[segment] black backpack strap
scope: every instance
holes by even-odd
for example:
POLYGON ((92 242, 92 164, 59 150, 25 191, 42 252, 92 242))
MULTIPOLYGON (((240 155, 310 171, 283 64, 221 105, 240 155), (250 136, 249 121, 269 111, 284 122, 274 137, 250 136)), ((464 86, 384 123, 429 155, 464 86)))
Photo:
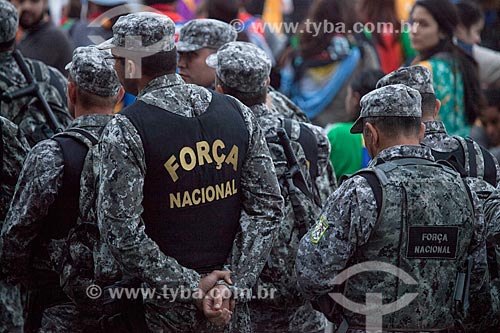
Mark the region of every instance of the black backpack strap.
POLYGON ((288 118, 284 118, 282 122, 283 127, 285 130, 289 138, 292 138, 292 120, 288 118))
POLYGON ((468 176, 476 178, 478 177, 477 166, 477 162, 475 152, 474 141, 465 139, 463 137, 457 136, 452 137, 459 142, 462 148, 464 157, 464 168, 466 169, 468 176))
POLYGON ((483 156, 484 166, 484 174, 483 179, 495 187, 498 185, 497 182, 497 170, 495 161, 493 155, 484 148, 480 146, 481 151, 483 156))
POLYGON ((377 216, 380 216, 382 205, 382 188, 379 180, 375 172, 367 170, 363 170, 355 174, 364 178, 368 183, 370 187, 371 188, 375 198, 377 209, 377 216))
POLYGON ((62 151, 64 163, 64 168, 62 184, 55 201, 49 208, 47 220, 49 224, 46 231, 46 236, 53 239, 60 239, 66 237, 71 228, 75 226, 79 214, 80 182, 83 165, 89 149, 88 143, 80 137, 67 132, 75 132, 80 134, 87 138, 93 143, 97 141, 91 134, 79 129, 72 129, 54 136, 52 139, 58 143, 62 151))
MULTIPOLYGON (((65 131, 65 133, 72 132, 80 134, 89 140, 92 144, 92 145, 96 145, 98 143, 98 139, 93 135, 87 131, 79 128, 70 128, 65 131)), ((59 134, 58 136, 64 135, 64 132, 63 134, 59 134)), ((72 137, 74 137, 73 135, 72 137)))

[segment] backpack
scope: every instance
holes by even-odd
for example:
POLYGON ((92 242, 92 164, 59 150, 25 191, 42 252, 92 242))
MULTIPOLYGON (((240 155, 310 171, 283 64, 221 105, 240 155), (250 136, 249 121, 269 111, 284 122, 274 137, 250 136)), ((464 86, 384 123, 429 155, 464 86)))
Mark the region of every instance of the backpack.
MULTIPOLYGON (((462 299, 457 298, 456 301, 462 303, 461 313, 463 325, 468 328, 487 330, 497 323, 495 316, 495 312, 498 308, 498 300, 495 299, 494 291, 490 290, 493 286, 498 285, 498 275, 497 258, 495 255, 495 247, 487 247, 484 243, 481 248, 470 255, 467 260, 468 270, 464 280, 464 288, 468 289, 463 295, 462 299)), ((492 185, 482 179, 468 176, 463 167, 456 170, 461 176, 470 200, 472 203, 472 192, 476 193, 482 205, 495 189, 492 185)), ((384 173, 379 170, 363 169, 356 174, 362 176, 368 183, 374 194, 377 210, 377 215, 380 216, 381 208, 383 205, 383 193, 381 184, 384 180, 384 173)), ((436 162, 453 169, 458 165, 455 163, 451 164, 441 160, 436 162)), ((329 300, 323 300, 324 305, 329 303, 329 300)))
MULTIPOLYGON (((0 113, 17 125, 26 138, 31 147, 40 141, 50 138, 56 133, 56 129, 49 123, 41 101, 32 95, 28 94, 14 99, 10 101, 0 99, 0 113)), ((60 124, 65 127, 71 123, 72 119, 67 110, 66 91, 54 72, 54 69, 48 67, 44 68, 41 62, 31 61, 24 63, 30 66, 28 70, 34 78, 35 82, 60 124), (48 73, 48 81, 46 75, 44 76, 44 72, 48 73)), ((28 86, 28 78, 21 84, 11 81, 13 80, 0 72, 0 95, 5 94, 10 94, 21 91, 28 86)))
POLYGON ((78 128, 70 128, 64 132, 55 135, 52 139, 56 141, 60 146, 63 153, 64 165, 63 181, 56 200, 49 208, 48 214, 46 218, 48 222, 42 233, 42 238, 51 239, 49 243, 49 251, 51 259, 55 272, 60 273, 64 256, 65 245, 67 236, 76 225, 79 212, 80 184, 83 167, 85 159, 90 148, 98 142, 98 139, 88 131, 78 128))

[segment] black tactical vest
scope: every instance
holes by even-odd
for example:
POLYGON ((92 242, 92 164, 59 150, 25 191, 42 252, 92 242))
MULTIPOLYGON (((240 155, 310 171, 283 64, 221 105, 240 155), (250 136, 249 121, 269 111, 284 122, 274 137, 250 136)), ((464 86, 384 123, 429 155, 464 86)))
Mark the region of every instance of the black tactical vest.
POLYGON ((238 229, 241 209, 241 190, 240 183, 242 166, 248 147, 249 134, 239 107, 234 100, 213 92, 212 101, 207 111, 198 117, 184 117, 155 106, 138 101, 120 113, 130 119, 141 137, 145 153, 146 167, 142 216, 145 222, 146 232, 159 246, 163 253, 174 258, 182 265, 202 273, 221 268, 228 256, 238 229))

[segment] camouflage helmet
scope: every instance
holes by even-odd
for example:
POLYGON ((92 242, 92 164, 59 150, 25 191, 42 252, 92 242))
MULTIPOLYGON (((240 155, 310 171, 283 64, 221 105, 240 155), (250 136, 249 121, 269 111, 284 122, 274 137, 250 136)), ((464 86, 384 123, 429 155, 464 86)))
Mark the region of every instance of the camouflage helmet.
POLYGON ((217 77, 228 87, 244 93, 248 93, 257 92, 267 85, 267 81, 269 77, 272 65, 269 57, 264 51, 253 44, 245 42, 233 42, 223 45, 218 52, 207 57, 206 62, 208 66, 216 69, 217 77))
POLYGON ((223 45, 227 43, 236 41, 237 37, 237 33, 233 26, 222 21, 211 19, 196 19, 188 22, 180 29, 179 38, 177 44, 177 52, 190 52, 205 48, 218 49, 223 45))
POLYGON ((398 69, 388 74, 379 80, 377 84, 377 88, 380 88, 384 86, 396 84, 403 84, 417 90, 421 93, 436 94, 433 86, 432 75, 430 71, 424 66, 416 65, 417 66, 403 67, 398 69))
POLYGON ((74 50, 72 61, 65 68, 69 73, 70 76, 80 88, 90 93, 104 97, 115 96, 119 91, 121 86, 116 72, 112 64, 108 63, 107 58, 109 57, 109 53, 98 49, 94 46, 80 47, 74 50))
POLYGON ((4 0, 0 0, 0 43, 5 43, 14 40, 16 36, 18 29, 18 25, 19 19, 17 11, 15 7, 9 2, 4 0))
POLYGON ((418 91, 403 84, 396 84, 383 87, 375 90, 364 96, 361 100, 361 110, 360 115, 350 130, 351 133, 362 133, 363 127, 363 118, 372 117, 422 117, 421 106, 421 96, 418 91))

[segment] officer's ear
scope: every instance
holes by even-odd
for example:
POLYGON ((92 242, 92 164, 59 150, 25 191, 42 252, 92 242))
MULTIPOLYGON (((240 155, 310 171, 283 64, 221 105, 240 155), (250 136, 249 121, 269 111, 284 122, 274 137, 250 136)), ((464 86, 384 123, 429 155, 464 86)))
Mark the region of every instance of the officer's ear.
POLYGON ((374 126, 370 123, 368 122, 364 124, 363 129, 363 133, 365 141, 368 141, 375 145, 379 140, 379 135, 378 131, 375 126, 374 126))
POLYGON ((116 103, 117 103, 122 100, 123 97, 125 93, 125 91, 123 87, 124 86, 121 86, 119 91, 116 97, 116 103))
POLYGON ((442 104, 440 100, 436 98, 435 106, 434 117, 435 118, 437 118, 437 116, 441 107, 442 104))
POLYGON ((75 82, 71 80, 69 80, 68 82, 68 86, 67 93, 69 102, 70 101, 72 105, 75 105, 76 103, 76 93, 77 87, 75 82))
POLYGON ((125 59, 125 67, 124 65, 125 77, 127 79, 133 79, 140 78, 138 75, 137 70, 138 72, 139 68, 136 63, 132 60, 128 59, 125 59))
POLYGON ((424 123, 422 121, 421 123, 420 130, 418 140, 419 138, 419 142, 422 142, 423 141, 426 127, 424 123))
POLYGON ((225 93, 221 85, 220 84, 216 84, 215 89, 216 92, 223 94, 225 93))

